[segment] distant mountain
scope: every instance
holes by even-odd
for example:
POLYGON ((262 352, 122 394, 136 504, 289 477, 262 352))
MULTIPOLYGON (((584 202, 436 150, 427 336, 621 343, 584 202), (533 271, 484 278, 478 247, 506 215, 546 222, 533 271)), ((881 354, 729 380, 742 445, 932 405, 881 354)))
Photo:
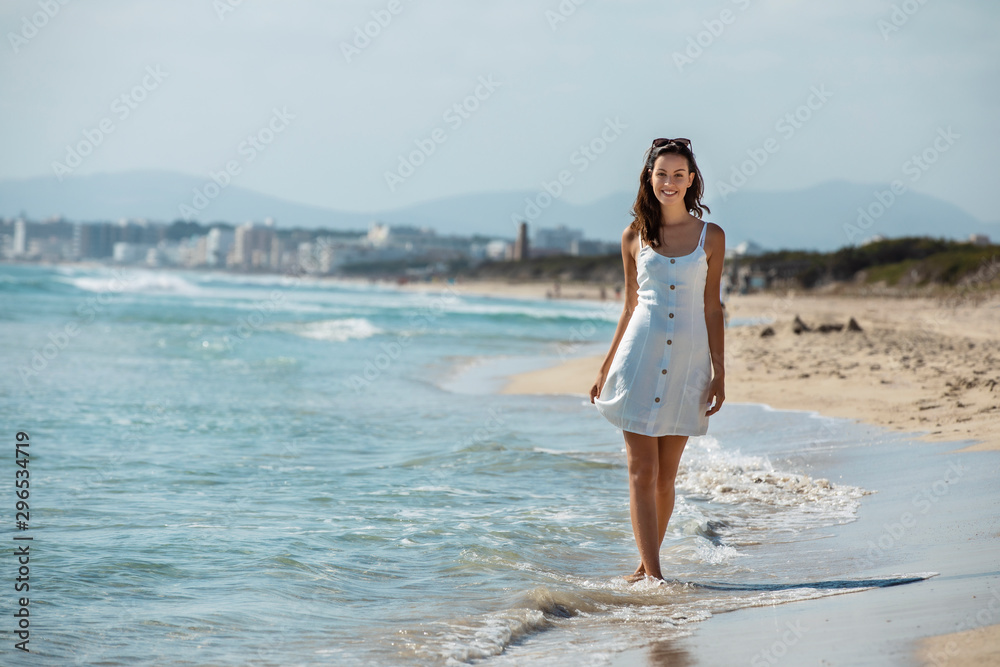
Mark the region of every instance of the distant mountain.
POLYGON ((164 171, 136 171, 132 172, 69 177, 60 183, 54 176, 0 181, 0 216, 11 217, 23 214, 36 220, 58 215, 76 221, 117 220, 121 218, 138 218, 166 222, 187 217, 203 223, 222 221, 237 223, 273 217, 280 227, 348 229, 366 229, 371 221, 430 226, 442 233, 472 234, 480 233, 514 238, 516 231, 511 216, 525 217, 530 225, 536 219, 545 226, 561 222, 574 227, 583 227, 590 238, 617 239, 628 220, 628 204, 623 205, 610 224, 601 203, 578 207, 558 199, 536 212, 528 209, 529 201, 539 195, 534 191, 472 194, 435 200, 393 210, 366 212, 334 210, 292 202, 233 185, 221 189, 215 198, 205 198, 206 178, 164 171), (196 201, 196 191, 202 193, 203 200, 196 201))
POLYGON ((205 198, 205 205, 199 212, 194 191, 204 191, 207 182, 206 178, 165 171, 134 171, 129 172, 67 177, 61 183, 54 177, 38 177, 29 179, 0 181, 0 215, 8 217, 25 214, 36 220, 59 215, 74 221, 115 221, 121 218, 143 218, 153 221, 168 222, 185 218, 181 205, 189 207, 195 214, 189 218, 204 223, 218 221, 238 223, 272 217, 283 226, 347 228, 366 229, 371 216, 361 213, 342 212, 291 202, 233 185, 221 189, 214 199, 205 198))
POLYGON ((532 191, 510 191, 506 192, 477 193, 435 200, 398 209, 383 211, 373 215, 379 220, 394 224, 426 225, 445 233, 467 234, 480 233, 513 238, 517 231, 514 218, 528 222, 529 232, 535 227, 554 227, 560 225, 583 230, 586 238, 619 242, 622 230, 631 222, 630 210, 633 198, 623 194, 615 194, 586 205, 576 205, 532 191))
POLYGON ((988 234, 994 243, 1000 242, 1000 224, 982 222, 953 204, 934 197, 910 191, 894 196, 888 184, 857 184, 844 181, 832 181, 801 190, 772 192, 736 192, 725 201, 716 203, 706 218, 719 223, 726 231, 728 246, 748 238, 770 249, 812 249, 827 251, 857 243, 877 234, 890 238, 905 236, 927 236, 966 241, 972 233, 988 234))
MULTIPOLYGON (((184 211, 202 223, 225 221, 235 223, 272 217, 281 228, 367 229, 371 221, 432 227, 442 234, 481 234, 511 238, 515 235, 514 217, 528 221, 530 228, 564 226, 583 230, 587 238, 617 242, 629 220, 634 193, 619 192, 584 205, 576 205, 532 191, 478 193, 439 199, 396 209, 368 212, 342 211, 295 203, 233 185, 221 189, 217 197, 196 202, 195 191, 205 192, 206 179, 162 170, 68 177, 61 183, 52 177, 0 181, 0 216, 12 217, 24 214, 35 220, 60 215, 75 222, 137 218, 168 222, 185 217, 184 211)), ((796 191, 738 191, 721 202, 716 196, 706 200, 712 209, 705 219, 719 223, 726 231, 729 247, 748 240, 767 249, 807 249, 828 251, 859 242, 876 234, 888 237, 923 235, 965 240, 971 233, 987 233, 995 243, 1000 239, 1000 224, 980 221, 945 200, 909 191, 893 196, 888 185, 833 181, 796 191), (859 207, 870 215, 859 220, 859 207)))

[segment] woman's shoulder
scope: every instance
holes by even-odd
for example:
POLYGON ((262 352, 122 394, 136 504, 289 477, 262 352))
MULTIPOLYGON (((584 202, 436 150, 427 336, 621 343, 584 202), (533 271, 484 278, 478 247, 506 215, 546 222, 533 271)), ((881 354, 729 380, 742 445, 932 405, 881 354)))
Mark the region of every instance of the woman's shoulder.
POLYGON ((726 246, 726 238, 724 230, 721 226, 713 222, 706 221, 705 234, 703 245, 709 249, 715 249, 724 253, 726 246))
POLYGON ((622 254, 624 258, 627 255, 630 259, 626 259, 626 266, 631 262, 638 262, 638 254, 641 247, 640 233, 630 225, 623 230, 621 240, 622 254))
POLYGON ((724 239, 725 238, 725 234, 724 230, 721 226, 714 222, 708 221, 704 221, 706 225, 706 238, 711 235, 720 237, 724 239))
MULTIPOLYGON (((639 232, 630 225, 623 230, 621 238, 622 248, 631 250, 638 247, 640 236, 639 232)), ((630 254, 634 254, 631 251, 630 254)))

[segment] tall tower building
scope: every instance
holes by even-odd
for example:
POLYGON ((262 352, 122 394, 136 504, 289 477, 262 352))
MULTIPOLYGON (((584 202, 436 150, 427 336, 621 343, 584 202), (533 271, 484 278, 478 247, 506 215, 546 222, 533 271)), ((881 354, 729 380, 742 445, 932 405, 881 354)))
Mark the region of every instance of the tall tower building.
POLYGON ((527 223, 522 221, 518 226, 518 232, 514 247, 513 258, 514 261, 522 261, 528 259, 529 255, 529 249, 527 227, 527 223))

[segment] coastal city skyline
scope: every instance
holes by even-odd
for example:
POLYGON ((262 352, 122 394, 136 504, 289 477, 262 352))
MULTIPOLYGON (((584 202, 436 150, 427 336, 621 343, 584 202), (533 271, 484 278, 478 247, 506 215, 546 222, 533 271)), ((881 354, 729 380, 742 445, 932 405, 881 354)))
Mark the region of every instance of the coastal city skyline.
POLYGON ((95 261, 110 265, 129 265, 156 268, 200 268, 239 271, 328 275, 338 273, 345 267, 382 264, 400 263, 400 268, 416 263, 409 273, 420 274, 442 269, 452 262, 473 265, 485 261, 506 261, 557 255, 588 256, 613 254, 619 250, 616 245, 585 237, 583 231, 562 226, 532 229, 530 254, 528 250, 528 225, 524 223, 517 238, 512 240, 480 235, 439 235, 434 228, 408 225, 391 225, 373 219, 364 230, 279 228, 273 218, 236 224, 217 222, 203 225, 179 220, 172 223, 124 219, 114 222, 75 222, 59 218, 38 221, 0 219, 0 260, 49 263, 95 261))

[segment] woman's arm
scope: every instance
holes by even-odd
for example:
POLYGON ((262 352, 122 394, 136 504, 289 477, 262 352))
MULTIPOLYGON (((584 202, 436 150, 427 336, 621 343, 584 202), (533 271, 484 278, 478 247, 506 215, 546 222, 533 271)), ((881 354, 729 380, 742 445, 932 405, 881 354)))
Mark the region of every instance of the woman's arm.
POLYGON ((637 269, 634 252, 637 236, 631 228, 627 228, 622 235, 621 248, 625 280, 625 295, 623 311, 621 315, 609 350, 599 370, 598 377, 591 389, 590 394, 591 403, 594 403, 595 397, 599 396, 620 342, 623 336, 638 302, 638 286, 637 269))
POLYGON ((725 398, 724 383, 725 374, 724 353, 724 335, 725 325, 724 314, 721 303, 721 280, 725 255, 725 234, 721 227, 713 223, 709 223, 709 228, 706 232, 705 246, 708 257, 708 270, 704 298, 705 304, 704 309, 708 335, 708 339, 713 369, 713 377, 710 389, 709 402, 715 397, 715 403, 706 415, 710 416, 719 410, 725 398))

